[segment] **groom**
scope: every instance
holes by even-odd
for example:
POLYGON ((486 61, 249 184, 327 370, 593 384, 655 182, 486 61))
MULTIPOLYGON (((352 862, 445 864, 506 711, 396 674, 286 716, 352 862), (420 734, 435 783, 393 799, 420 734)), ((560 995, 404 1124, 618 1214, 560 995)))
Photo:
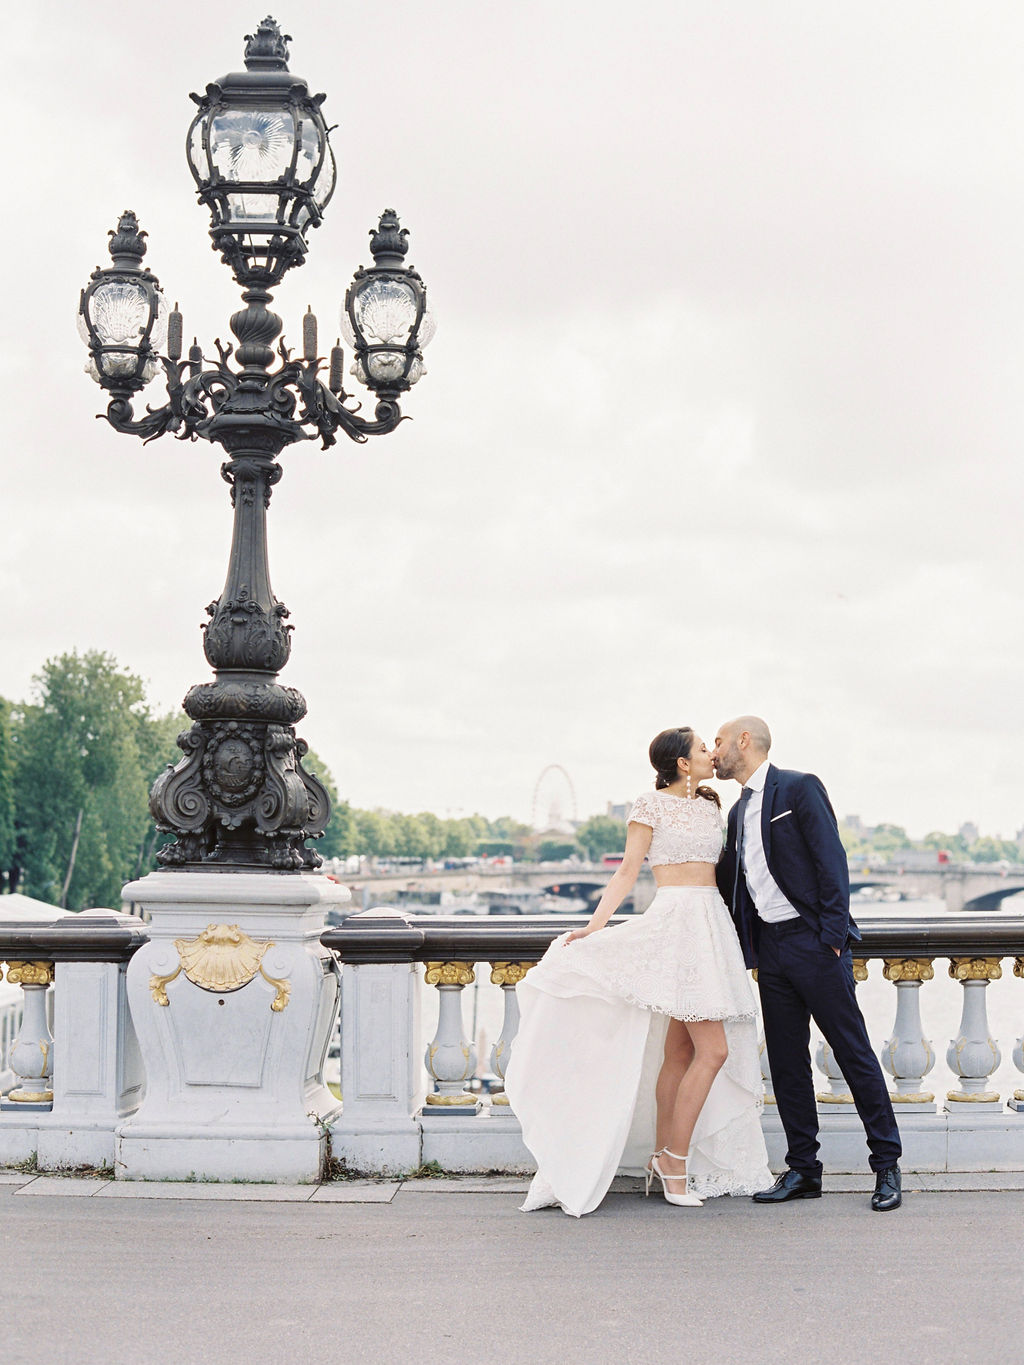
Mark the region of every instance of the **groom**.
POLYGON ((797 1198, 820 1198, 822 1181, 816 1103, 809 1056, 809 1023, 812 1018, 824 1035, 847 1082, 866 1132, 870 1166, 877 1176, 871 1209, 885 1212, 901 1205, 900 1139, 889 1095, 855 998, 850 943, 861 936, 849 912, 848 862, 826 792, 817 776, 774 768, 767 760, 772 737, 764 720, 747 715, 721 726, 716 737, 713 759, 718 778, 739 781, 744 791, 729 813, 727 847, 718 867, 718 886, 733 916, 747 966, 757 968, 765 1037, 779 1115, 788 1140, 787 1168, 771 1189, 754 1195, 755 1203, 780 1203, 797 1198))

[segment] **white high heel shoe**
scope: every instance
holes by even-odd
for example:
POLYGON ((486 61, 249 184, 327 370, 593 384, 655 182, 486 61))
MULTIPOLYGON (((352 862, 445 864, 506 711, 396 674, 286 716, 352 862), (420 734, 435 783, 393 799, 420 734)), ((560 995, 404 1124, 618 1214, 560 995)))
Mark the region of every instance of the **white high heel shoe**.
POLYGON ((645 1197, 649 1197, 652 1180, 656 1177, 661 1178, 659 1173, 655 1171, 654 1166, 657 1157, 663 1154, 664 1150, 663 1148, 654 1152, 649 1160, 645 1170, 645 1197))
POLYGON ((664 1173, 658 1163, 658 1156, 667 1156, 680 1161, 688 1161, 689 1154, 681 1156, 664 1147, 660 1152, 654 1155, 651 1160, 651 1172, 662 1181, 662 1191, 667 1202, 676 1206, 693 1207, 701 1207, 704 1201, 685 1188, 689 1178, 686 1172, 675 1175, 664 1173), (668 1187, 669 1182, 684 1181, 685 1194, 676 1194, 670 1191, 668 1187))

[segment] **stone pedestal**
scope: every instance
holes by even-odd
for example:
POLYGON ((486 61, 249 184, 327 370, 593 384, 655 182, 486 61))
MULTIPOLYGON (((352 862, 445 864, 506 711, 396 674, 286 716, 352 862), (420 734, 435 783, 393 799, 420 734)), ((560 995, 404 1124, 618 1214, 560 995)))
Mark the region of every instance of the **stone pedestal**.
POLYGON ((123 894, 150 914, 149 941, 132 959, 127 975, 129 1005, 146 1073, 146 1092, 137 1112, 117 1127, 117 1175, 129 1179, 181 1179, 297 1182, 316 1180, 322 1167, 328 1127, 341 1108, 322 1080, 322 1068, 338 1003, 338 973, 332 956, 318 943, 328 908, 348 902, 349 891, 322 875, 312 873, 161 871, 128 885, 123 894))
MULTIPOLYGON (((145 1085, 142 1063, 127 1004, 126 964, 101 962, 57 962, 55 969, 54 1010, 54 1099, 52 1113, 39 1121, 38 1162, 41 1169, 114 1165, 116 1126, 137 1108, 145 1085)), ((138 924, 132 917, 112 911, 86 911, 67 919, 80 925, 87 918, 99 923, 123 921, 138 924)))
POLYGON ((342 978, 341 1081, 343 1108, 340 1117, 332 1123, 332 1155, 344 1161, 350 1170, 378 1174, 399 1174, 417 1169, 421 1162, 421 1132, 413 1113, 424 1100, 425 1079, 420 1056, 420 982, 416 963, 344 965, 342 978))

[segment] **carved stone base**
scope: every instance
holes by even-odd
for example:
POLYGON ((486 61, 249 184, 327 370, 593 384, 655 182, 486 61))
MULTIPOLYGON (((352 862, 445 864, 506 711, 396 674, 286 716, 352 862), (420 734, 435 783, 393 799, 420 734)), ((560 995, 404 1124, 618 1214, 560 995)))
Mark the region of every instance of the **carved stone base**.
POLYGON ((155 873, 126 887, 124 894, 151 915, 150 940, 132 959, 127 976, 129 1006, 146 1072, 146 1094, 137 1112, 117 1127, 117 1175, 125 1179, 316 1180, 324 1155, 326 1127, 341 1107, 322 1081, 323 1063, 338 1009, 338 972, 332 957, 319 943, 328 906, 346 903, 349 891, 321 875, 276 875, 269 873, 180 871, 155 873))
MULTIPOLYGON (((233 684, 219 697, 217 685, 193 689, 186 701, 187 707, 198 693, 224 703, 227 716, 199 719, 177 739, 185 757, 158 777, 150 795, 150 809, 159 830, 176 834, 176 841, 159 851, 158 860, 167 867, 207 866, 264 867, 278 871, 314 870, 323 861, 316 851, 305 846, 305 839, 322 836, 330 817, 330 799, 320 780, 303 769, 301 760, 309 748, 290 725, 230 712, 239 710, 240 684, 233 684)), ((273 710, 273 704, 292 689, 252 685, 253 707, 273 710)), ((190 705, 190 715, 203 709, 190 705)))

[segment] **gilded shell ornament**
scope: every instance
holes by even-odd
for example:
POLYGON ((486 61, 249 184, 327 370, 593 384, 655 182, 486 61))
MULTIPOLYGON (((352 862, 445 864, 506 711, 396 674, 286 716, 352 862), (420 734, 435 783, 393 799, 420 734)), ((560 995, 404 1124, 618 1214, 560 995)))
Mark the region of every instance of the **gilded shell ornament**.
POLYGON ((272 943, 254 941, 236 924, 209 924, 194 940, 177 939, 175 944, 185 976, 195 985, 205 990, 222 993, 238 990, 248 984, 259 971, 263 957, 272 943))

